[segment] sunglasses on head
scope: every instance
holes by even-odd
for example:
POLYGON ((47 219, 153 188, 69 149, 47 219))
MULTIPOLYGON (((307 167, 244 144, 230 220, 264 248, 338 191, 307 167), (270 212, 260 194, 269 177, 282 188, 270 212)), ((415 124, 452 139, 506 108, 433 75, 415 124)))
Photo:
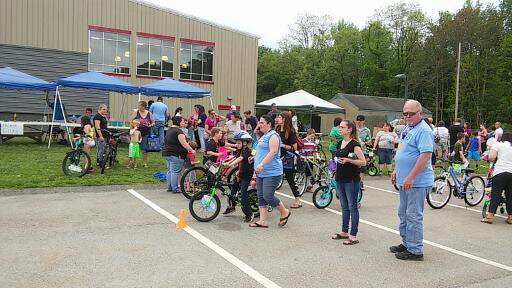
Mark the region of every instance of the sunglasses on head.
POLYGON ((418 112, 418 111, 416 112, 403 112, 403 116, 406 117, 411 117, 417 114, 418 112))

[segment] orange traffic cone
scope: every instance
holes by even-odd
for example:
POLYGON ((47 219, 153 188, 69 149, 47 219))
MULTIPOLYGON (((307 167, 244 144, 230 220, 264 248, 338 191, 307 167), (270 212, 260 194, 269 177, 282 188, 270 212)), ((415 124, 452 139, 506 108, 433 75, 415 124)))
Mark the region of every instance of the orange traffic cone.
POLYGON ((185 228, 189 225, 186 224, 185 215, 185 209, 180 209, 179 216, 179 220, 176 225, 176 228, 181 229, 185 228))

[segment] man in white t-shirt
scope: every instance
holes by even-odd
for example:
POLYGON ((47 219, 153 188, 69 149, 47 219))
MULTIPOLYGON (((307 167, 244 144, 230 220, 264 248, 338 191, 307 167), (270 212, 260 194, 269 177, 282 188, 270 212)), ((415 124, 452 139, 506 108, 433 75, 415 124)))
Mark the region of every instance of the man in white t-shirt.
POLYGON ((235 135, 242 130, 246 129, 245 128, 242 122, 238 113, 233 113, 231 120, 227 121, 225 125, 226 125, 227 137, 229 141, 234 141, 234 135, 235 135))
POLYGON ((444 121, 438 121, 438 126, 434 128, 433 132, 434 134, 436 153, 437 158, 440 159, 447 160, 448 151, 449 143, 450 138, 449 131, 445 126, 445 125, 444 121))
POLYGON ((496 131, 495 129, 494 135, 494 139, 495 137, 497 141, 500 141, 504 131, 503 130, 501 127, 501 122, 496 122, 495 125, 496 131))

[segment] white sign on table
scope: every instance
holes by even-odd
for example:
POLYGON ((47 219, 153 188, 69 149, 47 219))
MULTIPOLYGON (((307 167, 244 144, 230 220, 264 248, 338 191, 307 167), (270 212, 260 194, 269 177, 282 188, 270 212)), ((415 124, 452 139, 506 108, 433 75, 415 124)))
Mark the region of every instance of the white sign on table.
POLYGON ((1 126, 0 134, 5 135, 23 135, 24 129, 24 127, 22 123, 10 122, 3 122, 2 121, 1 126))

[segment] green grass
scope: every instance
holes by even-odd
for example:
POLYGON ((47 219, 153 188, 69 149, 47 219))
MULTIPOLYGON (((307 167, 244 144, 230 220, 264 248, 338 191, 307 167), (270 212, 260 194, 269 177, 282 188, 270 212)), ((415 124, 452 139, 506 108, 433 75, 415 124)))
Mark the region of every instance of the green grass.
MULTIPOLYGON (((157 171, 166 171, 166 165, 160 153, 148 153, 149 164, 149 168, 142 168, 142 162, 140 161, 137 169, 126 169, 128 150, 127 144, 121 144, 118 151, 118 157, 119 163, 112 168, 106 170, 104 175, 100 174, 100 169, 95 165, 94 172, 81 178, 64 176, 61 167, 62 161, 66 153, 70 150, 69 146, 59 145, 53 142, 50 149, 47 149, 47 144, 39 144, 27 138, 16 138, 6 142, 0 146, 0 188, 24 188, 47 187, 80 186, 113 185, 138 184, 154 184, 160 182, 151 175, 157 171)), ((93 147, 91 158, 95 164, 95 150, 93 147)), ((199 160, 202 157, 198 155, 199 160)))

